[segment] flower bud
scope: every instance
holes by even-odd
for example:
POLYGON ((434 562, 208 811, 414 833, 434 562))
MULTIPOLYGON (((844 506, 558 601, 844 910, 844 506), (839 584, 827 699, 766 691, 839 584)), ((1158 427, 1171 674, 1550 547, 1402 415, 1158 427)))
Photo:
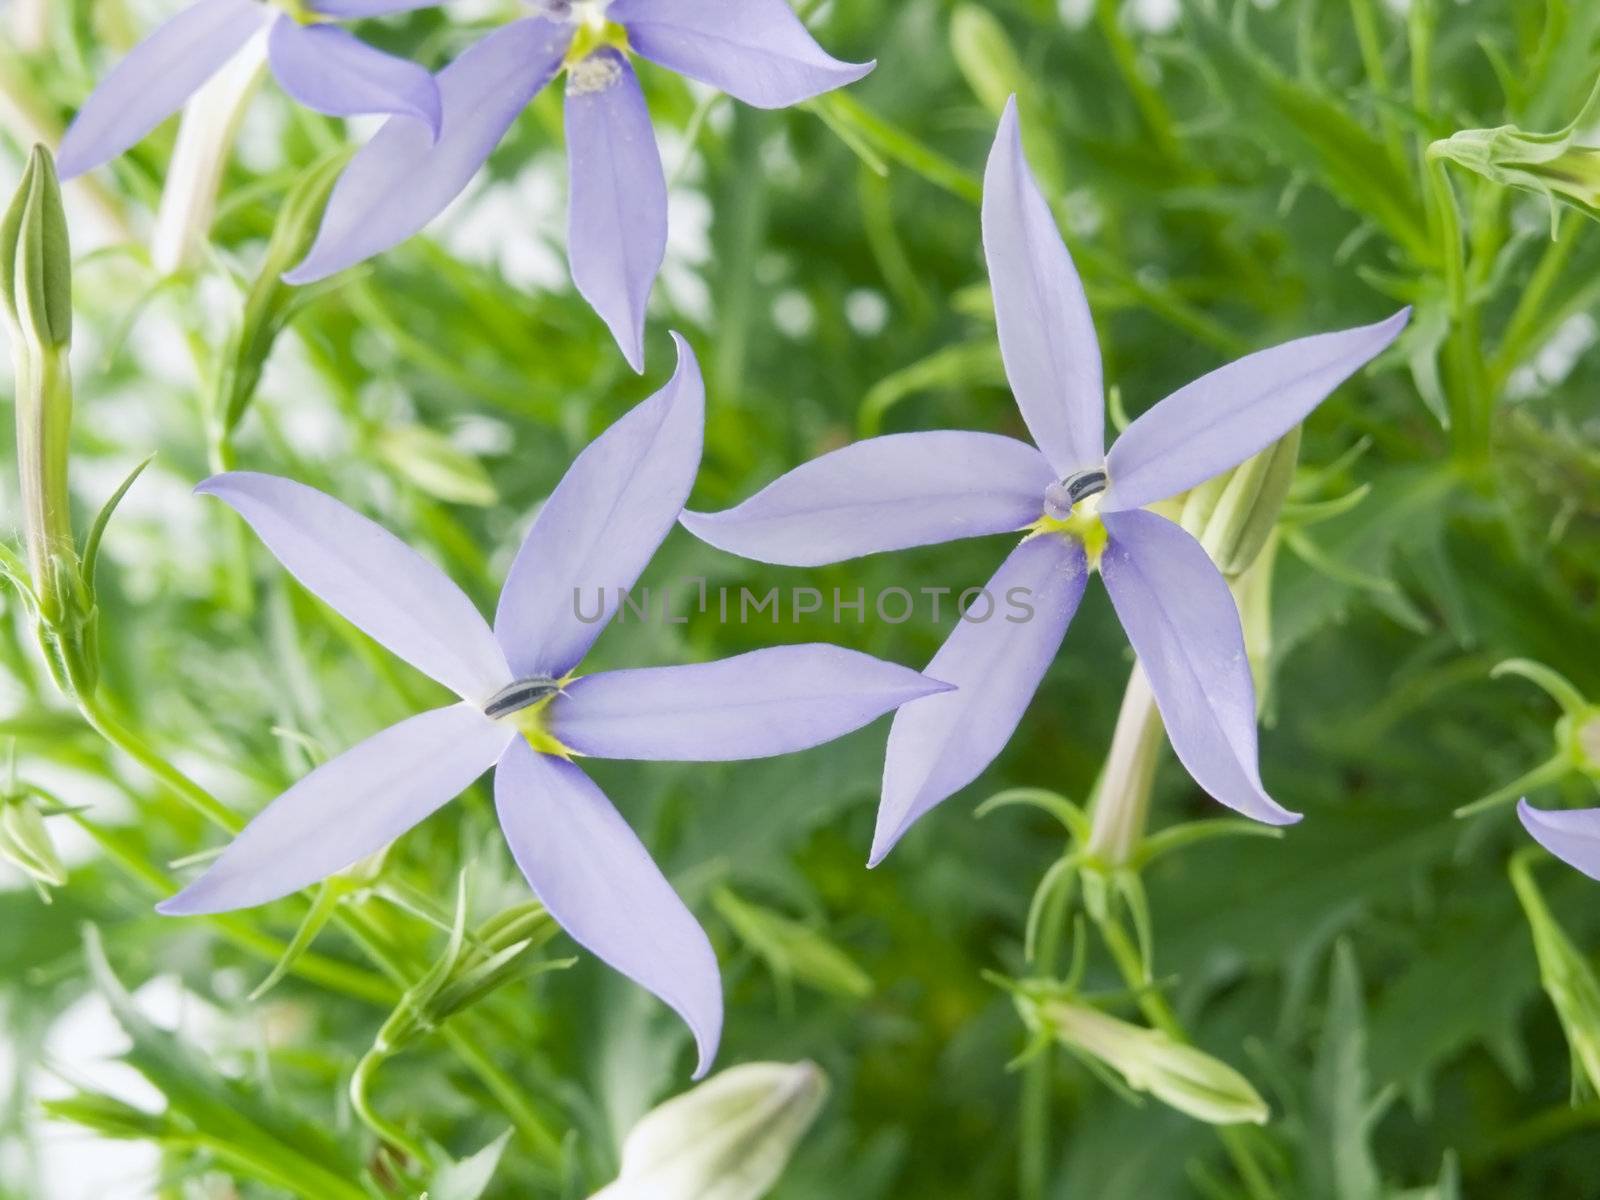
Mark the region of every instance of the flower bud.
POLYGON ((213 395, 212 410, 218 423, 216 433, 224 438, 238 426, 256 392, 268 358, 280 334, 296 312, 305 291, 282 282, 282 275, 307 255, 313 243, 331 193, 351 155, 345 150, 330 153, 306 170, 287 193, 282 203, 258 274, 247 293, 238 326, 223 353, 213 395))
POLYGON ((1036 999, 1023 995, 1018 998, 1029 1026, 1049 1031, 1063 1046, 1087 1055, 1116 1071, 1131 1089, 1149 1094, 1196 1119, 1214 1124, 1266 1123, 1269 1108, 1250 1083, 1230 1066, 1159 1031, 1137 1026, 1082 1004, 1059 998, 1036 999))
POLYGON ((35 147, 13 202, 0 221, 0 294, 9 324, 15 373, 18 470, 22 497, 22 526, 34 599, 45 626, 61 626, 73 610, 78 571, 70 518, 67 472, 72 393, 67 354, 71 336, 71 261, 66 222, 53 162, 43 147, 35 147))
POLYGON ((1510 871, 1512 882, 1524 910, 1534 942, 1542 986, 1552 1002, 1567 1039, 1576 1068, 1581 1069, 1592 1092, 1600 1093, 1600 983, 1585 956, 1579 951, 1550 912, 1532 876, 1530 856, 1521 853, 1513 859, 1510 871))
POLYGON ((1226 474, 1197 487, 1186 498, 1179 523, 1196 536, 1230 583, 1241 575, 1255 562, 1276 526, 1291 485, 1299 453, 1301 434, 1299 427, 1226 474))
POLYGON ((632 1129, 623 1146, 620 1178, 592 1196, 590 1200, 759 1200, 776 1184, 798 1143, 820 1111, 828 1090, 827 1076, 813 1063, 753 1063, 731 1068, 651 1111, 632 1129))
POLYGON ((721 888, 713 896, 713 905, 742 941, 764 960, 775 975, 783 980, 793 979, 822 991, 847 998, 859 999, 871 994, 874 985, 871 977, 841 949, 815 929, 739 897, 727 888, 721 888))
POLYGON ((13 202, 0 222, 0 292, 14 331, 37 352, 65 348, 71 341, 71 265, 67 226, 53 159, 43 147, 35 145, 13 202))
POLYGON ((1552 235, 1558 214, 1557 202, 1567 204, 1593 218, 1600 219, 1600 146, 1581 144, 1579 138, 1600 122, 1600 82, 1596 83, 1580 115, 1564 129, 1548 134, 1528 133, 1513 125, 1461 131, 1428 147, 1429 158, 1450 160, 1497 183, 1545 196, 1551 207, 1552 235))
POLYGON ((67 879, 67 872, 56 851, 35 797, 25 794, 0 800, 0 856, 27 874, 41 889, 41 896, 44 888, 65 886, 67 879))
POLYGON ((484 507, 496 503, 497 492, 481 462, 474 456, 458 448, 444 435, 422 426, 396 424, 378 435, 376 447, 379 456, 417 488, 444 502, 484 507))

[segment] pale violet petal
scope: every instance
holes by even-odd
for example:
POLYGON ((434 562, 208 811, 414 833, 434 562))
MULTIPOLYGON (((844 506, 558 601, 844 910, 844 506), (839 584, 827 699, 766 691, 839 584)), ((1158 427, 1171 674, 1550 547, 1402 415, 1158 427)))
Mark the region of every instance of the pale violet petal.
POLYGON ((666 1003, 684 1019, 694 1036, 699 1053, 695 1078, 704 1076, 715 1056, 722 1028, 723 1004, 719 969, 708 937, 660 871, 642 843, 599 788, 572 762, 536 752, 520 737, 512 742, 496 770, 495 797, 501 826, 516 863, 547 910, 575 941, 666 1003))
POLYGON ((918 818, 974 780, 1004 750, 1056 654, 1084 592, 1089 572, 1081 543, 1049 534, 1027 538, 1013 551, 986 586, 987 600, 977 599, 927 667, 925 675, 952 684, 956 690, 908 704, 897 712, 888 739, 881 800, 869 866, 880 862, 918 818))
POLYGON ((490 720, 474 705, 458 704, 411 717, 377 734, 314 770, 258 814, 200 877, 157 909, 167 915, 196 915, 252 907, 299 891, 377 852, 465 790, 501 757, 514 731, 490 720))
POLYGON ((491 631, 474 605, 441 570, 386 530, 320 491, 284 478, 250 472, 230 472, 203 481, 195 491, 224 500, 246 520, 272 553, 306 588, 392 652, 468 700, 481 703, 511 681, 510 671, 491 631))
POLYGON ((464 190, 526 105, 556 74, 573 36, 572 27, 535 17, 514 22, 484 37, 437 75, 443 120, 436 140, 423 124, 408 118, 391 118, 354 157, 333 190, 313 247, 304 261, 284 276, 286 283, 305 284, 322 279, 399 244, 423 229, 464 190))
POLYGON ((1106 458, 1110 480, 1101 511, 1133 509, 1171 497, 1221 473, 1261 451, 1299 424, 1338 386, 1393 342, 1407 325, 1409 308, 1373 325, 1303 338, 1246 356, 1183 387, 1137 418, 1119 437, 1106 458))
POLYGON ((677 520, 698 471, 704 428, 705 391, 698 363, 688 344, 674 333, 679 355, 677 370, 667 386, 624 416, 581 452, 538 515, 512 565, 496 611, 495 633, 517 675, 562 677, 577 665, 617 609, 619 589, 630 589, 677 520))
POLYGON ((91 94, 62 140, 56 161, 60 177, 67 180, 113 159, 137 143, 170 116, 264 26, 270 14, 257 0, 201 0, 170 19, 131 51, 91 94))
POLYGON ((339 117, 373 114, 407 116, 422 122, 437 137, 442 120, 439 88, 431 74, 421 66, 372 48, 343 29, 327 23, 304 25, 284 15, 275 22, 269 37, 269 60, 275 79, 294 100, 315 111, 339 117))
POLYGON ((608 326, 634 371, 643 371, 645 309, 666 249, 668 206, 665 176, 644 97, 630 64, 615 50, 606 46, 570 67, 564 111, 569 167, 569 258, 575 286, 608 326))
POLYGON ((982 238, 990 276, 1002 355, 1015 399, 1033 437, 1060 477, 1099 465, 1104 457, 1104 402, 1101 358, 1096 333, 1080 278, 1050 210, 1030 170, 1022 146, 1015 98, 1005 108, 985 172, 982 209, 982 238))
POLYGON ((1529 835, 1555 857, 1594 880, 1600 881, 1600 808, 1573 810, 1551 810, 1535 809, 1524 799, 1518 803, 1518 816, 1529 835))
POLYGON ((756 561, 795 566, 820 566, 874 553, 1022 529, 1041 517, 1044 491, 1057 477, 1039 451, 1021 441, 992 434, 942 431, 889 435, 851 444, 794 469, 737 507, 718 513, 685 512, 680 520, 691 533, 712 546, 756 561))
POLYGON ((1178 525, 1154 513, 1135 510, 1104 515, 1109 540, 1099 565, 1111 600, 1149 681, 1174 752, 1198 785, 1215 799, 1246 816, 1273 825, 1291 824, 1301 819, 1275 802, 1265 791, 1259 776, 1255 691, 1236 604, 1223 577, 1199 543, 1178 525))
POLYGON ((615 0, 606 15, 627 29, 630 47, 642 57, 719 89, 753 106, 764 108, 786 107, 861 79, 873 69, 874 63, 853 64, 834 59, 818 45, 785 0, 615 0))
POLYGON ((583 755, 602 758, 668 761, 731 761, 775 756, 819 746, 851 732, 907 702, 950 689, 908 668, 830 644, 776 646, 709 663, 608 672, 575 680, 550 706, 548 730, 560 743, 583 755))

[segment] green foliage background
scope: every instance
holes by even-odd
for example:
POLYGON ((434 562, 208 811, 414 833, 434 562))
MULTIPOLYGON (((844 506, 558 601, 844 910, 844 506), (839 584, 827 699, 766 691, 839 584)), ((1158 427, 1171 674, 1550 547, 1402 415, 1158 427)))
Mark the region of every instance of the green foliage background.
MULTIPOLYGON (((1157 979, 1201 1046, 1245 1072, 1274 1109, 1248 1143, 1283 1198, 1595 1196, 1597 1103, 1581 1097, 1505 864, 1526 841, 1507 808, 1460 822, 1450 812, 1549 757, 1556 705, 1522 679, 1488 677, 1500 660, 1531 657, 1600 695, 1600 428, 1596 414, 1600 230, 1569 210, 1553 243, 1544 201, 1450 169, 1466 226, 1466 277, 1457 293, 1419 149, 1464 127, 1559 128, 1578 112, 1600 69, 1600 6, 1573 0, 1412 1, 1408 15, 1367 0, 1183 3, 1177 24, 1153 32, 1118 4, 856 0, 814 13, 817 36, 843 58, 880 60, 866 82, 809 110, 762 114, 721 100, 686 143, 701 97, 662 70, 641 71, 676 183, 674 255, 652 311, 648 375, 636 380, 572 288, 513 286, 488 255, 420 237, 308 301, 272 348, 259 392, 226 452, 208 432, 207 400, 287 189, 346 133, 265 88, 226 179, 209 259, 163 282, 134 243, 79 256, 74 463, 81 528, 134 462, 158 455, 110 527, 99 579, 105 687, 146 740, 246 817, 324 756, 436 700, 432 689, 298 589, 227 511, 185 495, 224 456, 328 489, 435 555, 487 607, 527 519, 583 444, 667 377, 675 328, 701 353, 709 388, 708 448, 692 507, 719 509, 815 454, 872 431, 960 428, 1024 434, 1001 375, 978 235, 977 184, 1005 94, 1021 92, 1028 150, 1080 261, 1119 402, 1132 414, 1237 353, 1418 306, 1402 345, 1318 410, 1306 427, 1299 501, 1362 493, 1349 511, 1296 530, 1278 557, 1262 772, 1273 795, 1308 818, 1281 840, 1208 841, 1147 872, 1157 979), (449 488, 419 465, 418 428, 451 438, 449 488)), ((1018 785, 1086 800, 1104 756, 1131 658, 1103 594, 1094 587, 1016 740, 984 779, 923 821, 882 868, 865 871, 885 725, 792 759, 727 767, 600 764, 594 770, 709 928, 724 967, 730 1021, 719 1062, 814 1058, 833 1078, 833 1099, 774 1194, 784 1200, 1019 1196, 1021 1023, 984 971, 1023 976, 1022 931, 1034 884, 1063 849, 1059 827, 1031 809, 972 817, 985 795, 1018 785), (777 973, 716 900, 721 891, 800 921, 851 959, 777 973)), ((372 1136, 349 1112, 345 1085, 399 994, 376 956, 414 983, 440 955, 459 872, 469 868, 474 922, 525 899, 481 785, 397 844, 372 895, 353 899, 367 945, 336 923, 266 999, 248 1001, 307 911, 300 899, 213 921, 160 919, 151 906, 223 838, 63 707, 12 598, 0 634, 4 720, 24 780, 50 787, 94 836, 48 907, 20 882, 0 894, 0 1013, 18 1072, 3 1109, 1 1197, 34 1200, 29 1142, 87 1134, 39 1122, 40 1045, 55 1016, 97 986, 82 942, 93 925, 125 986, 169 975, 232 1019, 201 1055, 141 1026, 131 1056, 170 1104, 164 1117, 97 1114, 98 1126, 163 1145, 163 1198, 231 1177, 244 1197, 285 1195, 218 1151, 231 1138, 281 1160, 287 1146, 369 1195, 384 1194, 372 1136)), ((584 1197, 614 1174, 617 1142, 635 1117, 688 1082, 688 1039, 663 1008, 591 962, 516 978, 383 1065, 371 1097, 386 1118, 461 1158, 515 1126, 488 1197, 584 1197)), ((1104 1199, 1247 1195, 1216 1132, 1150 1102, 1134 1108, 1070 1057, 1050 1065, 1044 1196, 1104 1199)), ((713 552, 675 532, 643 582, 882 589, 980 585, 1005 553, 993 538, 804 572, 765 568, 713 552)), ((948 631, 924 613, 911 623, 618 625, 602 638, 592 667, 698 661, 780 641, 826 639, 920 666, 948 631)), ((0 48, 5 94, 49 137, 153 13, 78 0, 57 5, 46 49, 0 48)), ((547 91, 492 160, 490 188, 525 183, 476 226, 480 245, 560 255, 560 161, 559 94, 547 91)), ((74 212, 147 228, 173 142, 169 125, 79 193, 74 212)), ((489 4, 376 24, 372 38, 437 66, 513 9, 489 4)), ((1592 883, 1552 864, 1538 874, 1553 911, 1581 949, 1600 941, 1592 883)), ((1156 827, 1216 813, 1168 754, 1157 777, 1156 827)), ((1536 794, 1539 804, 1594 803, 1591 784, 1574 778, 1536 794)), ((15 118, 0 140, 7 192, 28 136, 15 118)), ((1113 993, 1122 982, 1096 954, 1085 986, 1113 993)), ((528 964, 573 953, 560 938, 529 953, 528 964)))

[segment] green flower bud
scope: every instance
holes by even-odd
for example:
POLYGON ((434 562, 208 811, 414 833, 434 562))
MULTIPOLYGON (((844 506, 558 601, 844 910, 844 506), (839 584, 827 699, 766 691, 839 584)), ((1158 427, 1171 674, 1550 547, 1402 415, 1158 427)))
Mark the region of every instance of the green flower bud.
POLYGON ((280 209, 260 269, 245 298, 241 320, 224 353, 214 391, 213 408, 222 434, 230 433, 242 419, 258 387, 267 360, 279 335, 297 312, 306 291, 283 283, 281 276, 306 256, 318 231, 329 196, 351 154, 340 150, 330 153, 306 170, 289 190, 280 209))
POLYGON ((1531 872, 1532 855, 1525 853, 1514 856, 1509 872, 1532 933, 1543 988, 1554 1006, 1570 1047, 1576 1069, 1581 1071, 1591 1092, 1600 1094, 1600 984, 1588 960, 1579 952, 1549 910, 1531 872))
POLYGON ((379 456, 417 488, 445 502, 484 507, 494 504, 499 496, 479 459, 453 445, 444 435, 421 426, 403 425, 388 428, 378 435, 376 447, 379 456))
POLYGON ((1600 80, 1581 111, 1571 124, 1554 133, 1529 133, 1513 125, 1461 131, 1428 147, 1429 158, 1450 160, 1499 184, 1542 195, 1550 203, 1553 235, 1561 202, 1593 218, 1600 219, 1600 146, 1581 144, 1578 137, 1591 130, 1600 119, 1600 80))
POLYGON ((1298 426, 1287 435, 1226 474, 1197 487, 1186 498, 1179 522, 1199 539, 1226 578, 1234 581, 1254 563, 1276 526, 1293 480, 1302 437, 1298 426))
POLYGON ((41 896, 44 888, 65 886, 67 880, 67 872, 58 855, 48 832, 36 798, 27 794, 0 800, 0 856, 20 869, 41 887, 41 896))
POLYGON ((793 979, 831 994, 858 999, 870 995, 873 990, 872 978, 841 949, 815 929, 739 897, 724 887, 713 895, 714 906, 742 941, 764 960, 775 975, 784 980, 793 979))
POLYGON ((1116 1071, 1131 1090, 1150 1094, 1179 1111, 1211 1124, 1266 1123, 1269 1107, 1247 1080, 1232 1067, 1161 1032, 1125 1022, 1089 1006, 1060 998, 1037 999, 1024 995, 1017 1000, 1030 1027, 1050 1033, 1060 1044, 1116 1071))
POLYGON ((17 193, 0 224, 0 293, 14 329, 39 352, 64 348, 70 343, 72 328, 71 301, 71 258, 66 221, 53 160, 45 148, 35 145, 17 193))
POLYGON ((829 1089, 826 1075, 813 1063, 753 1063, 731 1068, 653 1110, 634 1127, 623 1145, 620 1178, 592 1196, 590 1200, 759 1200, 776 1184, 800 1140, 820 1111, 829 1089))
POLYGON ((13 203, 0 220, 0 295, 10 327, 15 372, 18 469, 22 496, 22 525, 33 599, 46 629, 61 629, 80 606, 78 565, 71 527, 67 475, 72 389, 67 356, 71 335, 71 261, 65 217, 53 161, 43 148, 35 147, 13 203))

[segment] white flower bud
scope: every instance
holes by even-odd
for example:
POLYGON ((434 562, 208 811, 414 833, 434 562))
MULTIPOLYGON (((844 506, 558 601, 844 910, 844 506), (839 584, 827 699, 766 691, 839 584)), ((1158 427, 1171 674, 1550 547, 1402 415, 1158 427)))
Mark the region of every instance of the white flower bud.
POLYGON ((1266 1123, 1269 1108, 1250 1083, 1232 1067, 1161 1032, 1122 1021, 1096 1009, 1066 1000, 1051 999, 1037 1002, 1031 1019, 1052 1033, 1061 1044, 1090 1056, 1116 1071, 1131 1089, 1146 1093, 1199 1120, 1213 1124, 1266 1123))
POLYGON ((775 1185, 798 1143, 822 1107, 828 1088, 827 1076, 814 1063, 752 1063, 728 1069, 650 1112, 636 1125, 624 1143, 620 1177, 590 1200, 759 1200, 775 1185))

